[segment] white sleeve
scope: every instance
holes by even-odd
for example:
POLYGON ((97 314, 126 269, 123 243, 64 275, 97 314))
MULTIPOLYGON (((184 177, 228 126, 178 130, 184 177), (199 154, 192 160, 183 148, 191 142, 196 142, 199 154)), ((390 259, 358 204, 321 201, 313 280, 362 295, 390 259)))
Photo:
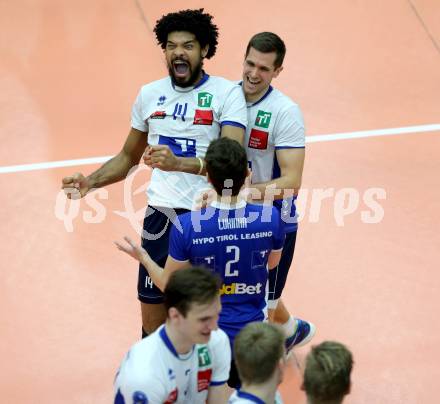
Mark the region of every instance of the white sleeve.
POLYGON ((210 343, 209 343, 213 358, 213 372, 210 384, 212 386, 224 384, 229 378, 230 369, 231 361, 231 350, 229 340, 226 333, 219 329, 213 333, 217 335, 212 335, 210 343))
POLYGON ((295 104, 291 104, 281 111, 274 128, 275 142, 275 148, 300 148, 305 147, 305 131, 303 118, 299 107, 295 104))
POLYGON ((139 130, 143 132, 148 132, 148 125, 145 121, 145 118, 143 112, 144 101, 143 99, 144 95, 143 92, 143 88, 141 88, 133 105, 131 115, 131 127, 135 129, 139 130))
POLYGON ((136 402, 159 403, 164 403, 167 399, 167 392, 166 387, 159 379, 154 372, 133 372, 133 364, 125 360, 116 376, 114 384, 114 403, 119 404, 136 402))
POLYGON ((235 126, 240 126, 246 128, 247 124, 247 110, 246 103, 243 92, 241 86, 234 84, 229 91, 225 96, 225 100, 221 112, 220 117, 220 121, 221 125, 227 124, 235 126))

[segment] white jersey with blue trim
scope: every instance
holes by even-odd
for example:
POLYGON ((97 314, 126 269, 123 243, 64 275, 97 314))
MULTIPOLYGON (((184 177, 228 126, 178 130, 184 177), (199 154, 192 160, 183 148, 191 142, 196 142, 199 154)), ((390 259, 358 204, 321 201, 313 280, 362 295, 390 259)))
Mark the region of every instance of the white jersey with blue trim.
POLYGON ((228 401, 228 404, 265 404, 265 402, 258 397, 252 394, 244 392, 239 390, 235 390, 230 397, 228 401))
POLYGON ((209 386, 225 384, 229 377, 231 354, 228 338, 221 329, 212 332, 208 344, 196 344, 188 354, 184 355, 178 354, 168 337, 165 326, 162 326, 151 335, 135 344, 126 355, 119 369, 114 382, 115 404, 182 403, 205 403, 207 399, 209 386))
MULTIPOLYGON (((230 125, 245 128, 247 123, 246 103, 241 89, 237 84, 223 78, 205 75, 195 87, 187 88, 181 88, 174 85, 170 77, 155 81, 142 87, 132 108, 131 127, 148 133, 148 144, 153 145, 168 145, 175 155, 183 157, 198 157, 203 158, 211 141, 219 137, 222 125, 230 125)), ((148 203, 153 206, 191 209, 195 200, 204 189, 209 188, 205 176, 178 172, 166 172, 159 169, 153 169, 149 186, 147 190, 148 203)))
MULTIPOLYGON (((245 392, 241 390, 235 390, 231 395, 228 401, 228 404, 268 404, 258 397, 252 394, 245 392)), ((274 399, 274 404, 283 404, 283 402, 279 393, 277 392, 274 399)))
POLYGON ((248 323, 255 321, 263 321, 267 316, 268 275, 267 262, 271 251, 282 250, 285 238, 284 225, 280 219, 278 210, 274 206, 247 204, 243 202, 234 205, 223 205, 216 202, 204 209, 183 214, 178 216, 180 227, 172 226, 170 234, 169 255, 176 261, 190 261, 193 265, 205 267, 219 274, 223 282, 220 290, 222 306, 218 325, 227 333, 232 346, 236 334, 248 323))
MULTIPOLYGON (((280 171, 275 152, 280 149, 305 148, 305 129, 302 114, 299 106, 288 97, 278 90, 270 86, 262 98, 254 103, 247 103, 248 121, 245 143, 249 164, 252 174, 252 183, 260 183, 267 182, 280 177, 280 171)), ((293 231, 297 229, 295 204, 292 199, 287 199, 283 205, 281 200, 276 200, 274 204, 281 212, 282 217, 286 224, 286 232, 293 231)))

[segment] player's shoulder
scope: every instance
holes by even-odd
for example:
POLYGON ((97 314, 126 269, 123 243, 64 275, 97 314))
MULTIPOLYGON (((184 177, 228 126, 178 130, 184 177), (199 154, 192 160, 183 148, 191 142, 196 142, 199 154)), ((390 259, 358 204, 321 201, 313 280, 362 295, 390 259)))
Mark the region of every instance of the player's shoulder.
POLYGON ((246 209, 250 212, 262 212, 267 210, 276 211, 278 210, 272 205, 256 203, 247 203, 246 205, 246 209))
POLYGON ((281 91, 276 88, 272 87, 272 90, 267 100, 269 102, 273 105, 282 110, 296 109, 299 110, 300 108, 298 104, 290 97, 281 91))
POLYGON ((229 346, 229 339, 227 335, 222 329, 218 328, 218 329, 211 332, 210 340, 209 341, 207 345, 210 347, 229 346))
POLYGON ((171 87, 170 86, 170 79, 169 77, 166 77, 159 79, 142 85, 140 91, 143 95, 146 95, 150 93, 150 92, 154 94, 154 96, 158 96, 156 95, 158 94, 153 92, 159 90, 163 89, 171 87))
POLYGON ((228 93, 235 90, 236 91, 241 90, 241 88, 238 83, 230 80, 223 77, 217 76, 209 76, 209 80, 207 80, 205 84, 206 88, 211 87, 217 91, 220 92, 228 93))

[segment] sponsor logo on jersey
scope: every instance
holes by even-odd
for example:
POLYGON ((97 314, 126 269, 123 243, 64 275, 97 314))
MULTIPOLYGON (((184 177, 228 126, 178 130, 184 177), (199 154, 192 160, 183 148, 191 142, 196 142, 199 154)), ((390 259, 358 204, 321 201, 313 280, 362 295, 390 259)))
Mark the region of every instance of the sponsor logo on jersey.
POLYGON ((213 121, 213 111, 211 110, 202 110, 196 109, 193 124, 196 125, 212 125, 213 121))
POLYGON ((166 116, 166 112, 164 111, 156 111, 152 113, 149 118, 152 119, 164 119, 166 116))
POLYGON ((255 121, 255 125, 262 128, 268 128, 269 126, 272 113, 260 110, 259 110, 255 121))
POLYGON ((133 402, 133 404, 148 404, 148 400, 146 394, 140 391, 135 391, 132 396, 133 402))
POLYGON ((160 106, 164 104, 166 100, 166 96, 163 95, 158 98, 157 106, 160 106))
POLYGON ((178 392, 177 388, 171 392, 164 403, 165 404, 171 404, 176 402, 178 397, 178 392))
POLYGON ((198 106, 201 107, 207 108, 211 107, 213 96, 211 93, 207 92, 200 92, 202 93, 198 93, 198 106))
POLYGON ((220 295, 242 295, 247 294, 251 295, 256 294, 260 294, 262 291, 262 283, 258 283, 255 285, 248 285, 244 283, 233 283, 228 285, 224 284, 222 286, 220 289, 220 295))
POLYGON ((258 149, 267 149, 269 132, 267 132, 256 129, 253 128, 250 133, 249 138, 248 146, 249 148, 258 149))
POLYGON ((175 155, 181 157, 196 157, 196 140, 194 139, 183 138, 171 137, 159 135, 159 144, 168 145, 175 155))
POLYGON ((210 366, 211 364, 211 360, 208 348, 205 346, 203 346, 198 348, 198 365, 199 367, 203 367, 210 366))
POLYGON ((212 370, 211 368, 203 370, 200 370, 197 375, 197 382, 198 392, 200 392, 209 388, 210 383, 212 375, 212 370))

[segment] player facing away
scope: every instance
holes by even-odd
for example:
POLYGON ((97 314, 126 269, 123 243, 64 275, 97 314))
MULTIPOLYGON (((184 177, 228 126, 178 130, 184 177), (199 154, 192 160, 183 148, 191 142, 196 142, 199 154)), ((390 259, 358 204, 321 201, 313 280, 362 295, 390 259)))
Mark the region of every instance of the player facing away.
POLYGON ((227 400, 228 390, 225 383, 228 378, 231 354, 228 339, 225 333, 216 326, 221 308, 218 277, 201 268, 190 268, 172 274, 164 291, 164 298, 167 315, 166 323, 148 337, 133 345, 125 357, 117 373, 114 384, 114 404, 181 403, 197 403, 222 404, 227 400))
POLYGON ((353 358, 351 353, 348 348, 339 342, 331 341, 325 341, 313 347, 306 357, 306 362, 304 372, 304 378, 302 388, 306 392, 307 398, 307 404, 341 404, 346 396, 350 393, 351 385, 351 373, 353 365, 353 358))
MULTIPOLYGON (((248 171, 245 149, 236 141, 226 138, 220 138, 211 143, 205 157, 208 179, 217 193, 217 199, 209 206, 201 210, 179 215, 179 228, 173 224, 171 231, 169 254, 164 270, 156 264, 145 250, 126 237, 127 244, 117 243, 118 248, 143 263, 158 288, 163 290, 171 273, 186 268, 189 264, 201 266, 220 275, 222 282, 220 290, 222 305, 218 326, 227 333, 232 346, 236 334, 248 323, 267 319, 267 310, 266 301, 268 292, 267 288, 268 270, 275 267, 278 263, 285 237, 284 226, 277 209, 271 205, 256 205, 248 204, 239 197, 239 192, 245 181, 248 171)), ((240 384, 233 363, 228 385, 235 387, 240 384)))
POLYGON ((235 361, 242 384, 240 388, 233 393, 228 402, 230 404, 244 404, 249 403, 265 404, 282 403, 281 398, 277 391, 278 385, 282 382, 287 361, 284 340, 284 333, 282 329, 276 325, 268 323, 249 323, 243 328, 237 336, 234 343, 234 355, 235 361))
POLYGON ((241 85, 247 102, 248 123, 245 140, 246 150, 252 175, 251 195, 253 203, 265 199, 274 199, 274 205, 280 213, 286 229, 286 239, 279 265, 269 275, 269 301, 270 317, 282 325, 288 338, 286 344, 289 349, 309 342, 315 333, 315 326, 311 323, 291 316, 280 299, 293 258, 297 232, 297 222, 295 200, 301 185, 305 153, 305 133, 303 119, 299 106, 280 91, 272 87, 271 83, 281 72, 286 49, 285 44, 279 36, 270 32, 262 32, 253 36, 248 43, 245 55, 241 85))
MULTIPOLYGON (((209 59, 216 54, 218 30, 212 21, 212 16, 199 9, 174 12, 163 16, 156 23, 154 30, 158 42, 164 52, 169 73, 167 77, 144 85, 140 90, 132 109, 130 132, 121 151, 96 171, 86 177, 79 173, 63 178, 62 185, 68 197, 82 197, 95 188, 102 187, 124 179, 132 168, 138 164, 141 157, 153 168, 151 179, 147 192, 148 206, 145 217, 142 244, 159 266, 164 266, 168 253, 170 221, 174 220, 177 214, 189 211, 193 205, 193 201, 207 186, 205 174, 203 158, 210 142, 220 136, 229 137, 242 143, 247 120, 244 96, 237 85, 225 79, 207 75, 203 69, 204 58, 209 59)), ((150 333, 165 321, 166 315, 162 292, 154 285, 142 264, 139 269, 138 296, 141 303, 143 335, 150 333)))

